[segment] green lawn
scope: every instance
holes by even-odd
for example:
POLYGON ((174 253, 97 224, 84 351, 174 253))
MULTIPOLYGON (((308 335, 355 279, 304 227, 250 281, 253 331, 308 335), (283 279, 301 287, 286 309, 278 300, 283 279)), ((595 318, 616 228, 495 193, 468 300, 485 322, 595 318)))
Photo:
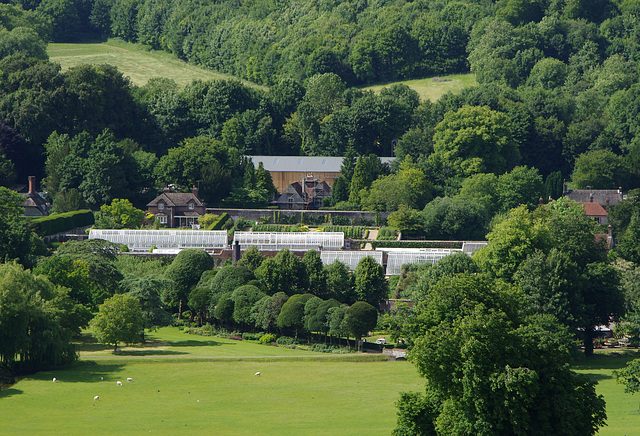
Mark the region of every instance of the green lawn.
MULTIPOLYGON (((421 100, 426 100, 437 101, 440 97, 448 92, 456 93, 460 92, 463 88, 476 85, 475 74, 461 74, 457 75, 440 76, 437 78, 430 78, 420 79, 398 82, 406 85, 415 90, 420 96, 421 100), (439 81, 438 79, 450 79, 447 81, 439 81)), ((389 87, 395 83, 372 86, 364 89, 378 92, 385 87, 389 87)))
POLYGON ((241 435, 278 435, 301 434, 328 435, 388 435, 394 427, 396 418, 394 405, 400 391, 422 390, 424 384, 410 362, 367 360, 357 361, 354 355, 337 355, 313 353, 208 337, 188 336, 173 329, 162 329, 152 339, 171 345, 167 350, 186 354, 152 355, 165 345, 157 344, 147 350, 151 355, 142 356, 145 349, 126 347, 123 354, 139 351, 139 355, 126 355, 107 357, 108 353, 86 344, 82 345, 82 363, 73 369, 42 372, 21 380, 11 388, 0 392, 1 415, 13 417, 2 422, 1 434, 176 434, 181 431, 192 434, 241 435), (134 383, 126 383, 126 377, 133 377, 134 383), (254 356, 251 360, 232 356, 254 356), (116 386, 116 380, 121 380, 124 386, 116 386), (92 401, 95 395, 101 398, 96 402, 92 401), (51 383, 54 376, 59 382, 51 383))
MULTIPOLYGON (((72 369, 43 372, 24 378, 10 388, 0 392, 0 414, 13 417, 2 421, 1 434, 172 434, 179 432, 225 435, 276 435, 302 434, 325 435, 388 435, 395 426, 395 405, 400 391, 423 391, 424 383, 411 363, 382 361, 380 355, 370 354, 335 355, 261 345, 251 342, 183 334, 175 328, 166 328, 149 335, 149 343, 143 346, 123 347, 121 355, 114 356, 110 349, 87 339, 80 344, 81 363, 72 369), (133 377, 134 383, 126 383, 126 377, 133 377), (96 403, 92 400, 97 394, 100 398, 96 403), (115 386, 119 379, 124 386, 115 386)), ((640 428, 639 397, 625 394, 623 386, 616 383, 611 370, 623 367, 628 360, 640 356, 638 351, 600 352, 593 358, 583 360, 574 368, 598 381, 597 392, 605 396, 609 424, 600 431, 601 436, 635 435, 640 428)))
POLYGON ((590 359, 581 362, 574 368, 579 372, 588 375, 598 382, 596 391, 604 396, 607 406, 607 426, 602 428, 598 434, 602 436, 621 436, 626 435, 630 436, 640 434, 640 416, 639 409, 640 395, 624 394, 624 386, 617 383, 611 371, 624 367, 629 360, 640 357, 640 353, 636 351, 615 351, 611 352, 603 350, 590 359))
MULTIPOLYGON (((59 63, 63 70, 83 64, 110 64, 115 66, 136 85, 143 86, 151 78, 160 77, 173 79, 181 88, 197 79, 204 81, 218 79, 229 79, 233 76, 221 74, 185 63, 169 53, 149 50, 140 45, 127 43, 116 39, 110 39, 106 42, 94 43, 52 43, 48 45, 47 50, 51 61, 59 63)), ((253 84, 245 83, 251 86, 257 86, 253 84)))

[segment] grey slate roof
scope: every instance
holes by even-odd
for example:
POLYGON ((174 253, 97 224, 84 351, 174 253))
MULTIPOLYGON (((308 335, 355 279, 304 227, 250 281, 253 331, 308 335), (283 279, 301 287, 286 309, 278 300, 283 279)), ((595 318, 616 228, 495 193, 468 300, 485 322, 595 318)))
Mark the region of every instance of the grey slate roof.
POLYGON ((603 206, 611 205, 612 206, 623 200, 624 196, 621 190, 603 190, 588 189, 584 190, 569 190, 564 193, 570 199, 578 202, 587 203, 593 202, 598 203, 603 206))
MULTIPOLYGON (((270 171, 293 172, 339 172, 344 158, 343 157, 303 156, 246 156, 253 161, 255 168, 262 161, 265 170, 270 171)), ((382 163, 390 163, 396 158, 390 157, 381 157, 382 163)))

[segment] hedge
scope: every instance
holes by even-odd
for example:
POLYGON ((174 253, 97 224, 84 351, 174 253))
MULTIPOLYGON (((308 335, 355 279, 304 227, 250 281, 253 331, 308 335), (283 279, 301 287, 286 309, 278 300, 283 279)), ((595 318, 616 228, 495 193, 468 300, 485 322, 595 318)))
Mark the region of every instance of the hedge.
POLYGON ((272 224, 268 224, 256 223, 253 227, 253 232, 307 232, 308 228, 297 225, 288 225, 272 224))
POLYGON ((94 215, 92 211, 88 210, 80 210, 78 211, 67 212, 58 214, 54 214, 44 217, 35 218, 31 220, 32 227, 35 233, 42 237, 71 230, 80 227, 90 226, 94 224, 94 215))
POLYGON ((346 226, 326 225, 322 225, 322 231, 327 232, 342 232, 346 238, 357 239, 363 239, 363 232, 367 229, 362 226, 346 226))
POLYGON ((463 242, 455 241, 384 241, 371 241, 372 249, 381 248, 431 248, 454 249, 462 249, 463 242))
POLYGON ((228 221, 229 217, 228 212, 223 212, 225 213, 221 214, 219 218, 211 224, 207 230, 218 230, 222 229, 222 226, 228 221))

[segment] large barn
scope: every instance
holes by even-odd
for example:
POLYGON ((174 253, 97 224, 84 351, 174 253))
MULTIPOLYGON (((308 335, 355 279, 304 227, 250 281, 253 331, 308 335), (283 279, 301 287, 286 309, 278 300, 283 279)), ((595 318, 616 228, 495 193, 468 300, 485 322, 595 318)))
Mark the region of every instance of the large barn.
MULTIPOLYGON (((332 188, 334 182, 341 174, 340 170, 344 157, 288 156, 248 156, 253 162, 256 168, 261 161, 265 170, 270 172, 274 184, 279 193, 283 193, 288 186, 295 182, 300 182, 309 178, 324 181, 332 188)), ((387 157, 385 158, 380 158, 383 163, 389 163, 395 159, 387 157)))

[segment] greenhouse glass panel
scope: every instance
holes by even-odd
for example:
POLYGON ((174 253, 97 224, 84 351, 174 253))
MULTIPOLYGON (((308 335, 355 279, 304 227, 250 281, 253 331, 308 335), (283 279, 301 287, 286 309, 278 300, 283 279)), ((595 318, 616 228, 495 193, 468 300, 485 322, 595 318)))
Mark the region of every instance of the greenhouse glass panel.
POLYGON ((406 264, 418 264, 427 263, 434 264, 445 257, 456 252, 462 252, 462 250, 456 249, 398 249, 393 251, 389 250, 387 260, 386 275, 399 275, 401 272, 402 266, 406 264))
POLYGON ((319 250, 327 249, 332 250, 336 250, 343 247, 344 243, 344 233, 340 232, 299 232, 294 233, 278 232, 235 232, 234 237, 233 244, 239 243, 241 250, 245 250, 250 246, 255 246, 260 250, 279 251, 277 250, 285 249, 305 251, 314 249, 319 250))
POLYGON ((319 254, 324 265, 329 265, 337 260, 345 264, 349 270, 354 271, 357 267, 360 260, 368 256, 373 258, 379 265, 383 265, 383 251, 323 251, 319 254))
POLYGON ((227 247, 227 231, 221 231, 175 230, 122 230, 100 229, 91 229, 89 235, 89 239, 102 239, 114 243, 126 245, 131 251, 147 251, 153 247, 159 248, 176 249, 196 248, 207 249, 219 249, 227 247))

